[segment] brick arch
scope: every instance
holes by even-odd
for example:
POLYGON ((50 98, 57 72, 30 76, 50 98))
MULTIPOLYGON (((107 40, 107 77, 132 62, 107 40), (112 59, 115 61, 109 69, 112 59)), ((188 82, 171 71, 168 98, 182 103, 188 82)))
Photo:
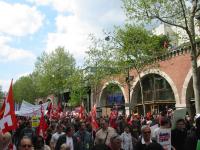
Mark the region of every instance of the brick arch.
MULTIPOLYGON (((171 87, 174 94, 176 104, 180 104, 180 100, 177 88, 175 84, 169 75, 162 71, 158 69, 148 69, 148 70, 141 73, 140 76, 142 78, 147 75, 150 74, 157 74, 161 76, 168 82, 171 87)), ((138 75, 135 79, 135 81, 132 86, 131 89, 131 99, 132 101, 133 91, 134 89, 139 82, 139 77, 138 75)))
POLYGON ((111 80, 111 81, 106 82, 103 86, 100 93, 98 103, 99 106, 100 104, 100 103, 103 91, 108 85, 112 83, 113 84, 114 84, 118 85, 122 92, 125 100, 125 104, 127 101, 126 94, 124 93, 126 93, 124 88, 120 82, 115 80, 111 80))
MULTIPOLYGON (((192 68, 190 68, 190 70, 188 72, 184 81, 181 95, 181 100, 182 104, 185 104, 186 106, 186 98, 187 94, 186 96, 187 92, 187 89, 189 85, 189 83, 192 77, 192 68)), ((200 65, 200 60, 198 60, 197 62, 197 66, 199 69, 200 65)))

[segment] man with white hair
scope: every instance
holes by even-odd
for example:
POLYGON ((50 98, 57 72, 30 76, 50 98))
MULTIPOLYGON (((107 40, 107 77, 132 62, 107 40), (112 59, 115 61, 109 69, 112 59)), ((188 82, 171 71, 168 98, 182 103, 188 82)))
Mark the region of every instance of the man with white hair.
POLYGON ((163 150, 162 146, 155 141, 151 139, 151 130, 149 126, 148 125, 144 125, 143 127, 142 125, 141 132, 141 140, 138 141, 136 145, 135 150, 152 150, 150 149, 159 150, 163 150))

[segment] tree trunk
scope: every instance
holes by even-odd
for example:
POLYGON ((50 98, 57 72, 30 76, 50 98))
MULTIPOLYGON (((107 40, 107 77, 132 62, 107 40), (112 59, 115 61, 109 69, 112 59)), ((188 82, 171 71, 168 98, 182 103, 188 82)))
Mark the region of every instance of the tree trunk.
POLYGON ((146 114, 146 110, 144 102, 143 88, 141 77, 139 72, 138 71, 139 81, 141 94, 142 103, 143 111, 144 114, 143 114, 145 118, 146 114))
MULTIPOLYGON (((197 59, 197 46, 195 38, 195 31, 194 16, 196 15, 192 14, 190 17, 189 24, 189 30, 186 30, 187 33, 189 37, 191 45, 191 60, 192 70, 193 88, 194 92, 195 104, 196 114, 200 113, 200 94, 199 89, 200 91, 199 84, 198 72, 197 59)), ((194 8, 194 5, 193 6, 194 8)))
POLYGON ((196 114, 200 113, 200 99, 199 84, 198 72, 197 59, 196 54, 196 50, 192 50, 191 54, 192 62, 191 60, 192 64, 192 69, 193 85, 194 92, 195 104, 196 114))

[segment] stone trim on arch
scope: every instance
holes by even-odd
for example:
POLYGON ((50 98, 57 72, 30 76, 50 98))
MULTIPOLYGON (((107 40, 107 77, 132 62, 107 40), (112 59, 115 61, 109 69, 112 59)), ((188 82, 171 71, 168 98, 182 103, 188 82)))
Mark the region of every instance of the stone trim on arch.
MULTIPOLYGON (((157 74, 163 77, 168 82, 171 87, 174 94, 176 104, 180 104, 180 100, 177 88, 175 84, 172 79, 171 79, 169 75, 168 75, 164 72, 158 69, 148 69, 148 70, 141 73, 140 72, 140 77, 142 78, 147 75, 150 74, 157 74)), ((132 101, 133 92, 134 88, 135 88, 139 81, 139 77, 138 75, 135 79, 135 80, 131 88, 131 99, 132 101)))
MULTIPOLYGON (((181 102, 186 105, 186 99, 187 89, 190 81, 192 77, 192 69, 191 67, 187 74, 183 84, 181 95, 181 102)), ((197 67, 200 67, 200 60, 198 60, 197 63, 197 67)))
POLYGON ((101 99, 103 91, 109 84, 114 83, 112 84, 117 84, 120 88, 123 94, 125 100, 125 104, 127 101, 126 94, 124 93, 126 93, 124 88, 120 82, 115 80, 111 80, 111 81, 106 82, 103 86, 99 95, 99 99, 97 104, 99 107, 101 99))

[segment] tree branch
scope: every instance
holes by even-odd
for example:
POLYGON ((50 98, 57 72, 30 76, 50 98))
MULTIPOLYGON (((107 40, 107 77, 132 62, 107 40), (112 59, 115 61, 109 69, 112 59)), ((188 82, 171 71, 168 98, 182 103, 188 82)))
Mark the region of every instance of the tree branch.
POLYGON ((183 2, 182 0, 179 0, 181 4, 181 7, 183 14, 186 27, 186 31, 188 28, 188 24, 186 15, 184 7, 183 2))
POLYGON ((172 18, 182 13, 181 10, 180 12, 173 15, 164 17, 165 16, 161 17, 167 19, 168 18, 172 18))
POLYGON ((152 16, 152 17, 157 19, 160 20, 160 21, 170 25, 178 27, 183 29, 186 30, 186 27, 185 27, 181 25, 176 24, 169 22, 158 16, 152 16))

